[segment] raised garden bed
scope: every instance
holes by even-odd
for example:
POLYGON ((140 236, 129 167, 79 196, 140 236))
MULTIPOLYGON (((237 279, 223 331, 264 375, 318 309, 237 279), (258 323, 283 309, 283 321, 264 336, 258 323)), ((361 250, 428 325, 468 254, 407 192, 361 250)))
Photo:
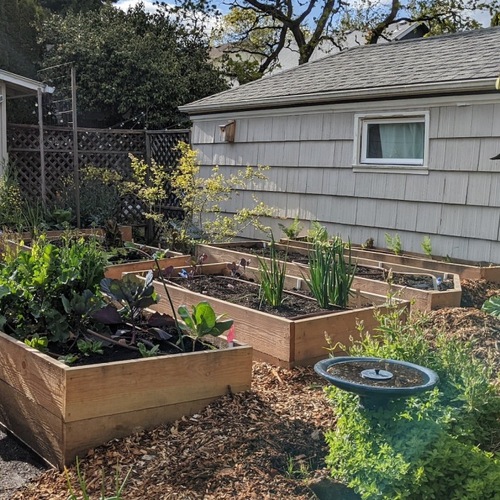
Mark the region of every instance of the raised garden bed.
POLYGON ((2 424, 48 462, 61 468, 71 463, 76 457, 85 455, 89 449, 113 439, 197 413, 216 398, 230 392, 234 393, 250 389, 252 351, 251 347, 238 344, 234 347, 187 353, 75 367, 70 367, 0 332, 0 420, 2 424))
MULTIPOLYGON (((137 244, 129 244, 127 247, 130 249, 132 245, 136 246, 137 248, 143 255, 138 255, 139 260, 135 260, 128 262, 123 262, 115 264, 111 264, 106 267, 105 276, 114 279, 120 279, 124 273, 148 271, 152 270, 156 271, 157 267, 152 255, 159 249, 153 247, 137 244), (151 255, 151 257, 147 259, 147 254, 151 255)), ((187 266, 192 256, 176 252, 170 251, 166 251, 164 257, 158 259, 158 263, 162 269, 171 266, 187 266)))
MULTIPOLYGON (((341 343, 348 346, 354 338, 359 338, 358 324, 362 321, 366 330, 372 331, 378 324, 374 315, 375 311, 386 311, 388 306, 386 297, 371 293, 357 292, 351 301, 349 310, 319 310, 315 313, 304 315, 302 310, 293 317, 279 316, 239 304, 240 296, 236 296, 231 302, 210 296, 210 286, 200 294, 175 284, 166 283, 175 308, 181 305, 189 306, 204 300, 210 303, 218 314, 226 314, 234 320, 235 334, 237 340, 253 347, 254 358, 287 367, 312 364, 325 357, 326 348, 328 344, 325 336, 329 336, 333 344, 341 343)), ((153 283, 156 290, 161 296, 160 303, 153 307, 160 312, 166 312, 170 310, 162 282, 155 280, 153 283)), ((408 302, 395 299, 393 303, 401 304, 401 307, 408 307, 408 302)), ((249 288, 244 295, 250 296, 259 293, 249 288)), ((336 353, 344 352, 337 346, 336 353)), ((314 299, 304 299, 314 304, 314 299)))
MULTIPOLYGON (((402 299, 411 301, 413 309, 427 311, 443 307, 455 307, 460 305, 461 297, 461 288, 459 276, 455 274, 438 272, 432 273, 425 269, 396 264, 388 264, 381 262, 353 256, 353 262, 357 263, 360 273, 354 277, 352 288, 381 295, 393 294, 402 299), (374 275, 376 271, 379 275, 376 280, 371 277, 365 277, 362 272, 374 275), (391 283, 385 280, 384 276, 392 275, 391 283), (437 278, 443 282, 437 287, 437 278), (419 287, 426 282, 429 284, 423 288, 419 287)), ((243 258, 250 261, 252 266, 258 266, 257 255, 261 259, 268 243, 263 241, 244 241, 246 242, 228 243, 213 245, 196 245, 196 255, 206 254, 206 263, 217 262, 238 262, 243 258)), ((298 248, 277 244, 278 248, 284 256, 286 252, 289 258, 296 260, 287 263, 287 275, 301 278, 308 273, 307 266, 309 248, 298 248)), ((264 257, 267 262, 270 260, 264 257)))
MULTIPOLYGON (((352 245, 351 252, 353 257, 374 260, 387 263, 411 266, 443 273, 450 273, 457 274, 460 279, 472 279, 476 280, 483 279, 495 283, 500 283, 500 265, 486 262, 476 262, 459 259, 451 259, 439 256, 435 256, 429 257, 423 254, 409 252, 405 252, 401 255, 397 255, 386 249, 367 249, 363 248, 359 245, 352 245)), ((311 243, 306 241, 282 238, 279 242, 298 248, 306 249, 311 248, 311 243)))

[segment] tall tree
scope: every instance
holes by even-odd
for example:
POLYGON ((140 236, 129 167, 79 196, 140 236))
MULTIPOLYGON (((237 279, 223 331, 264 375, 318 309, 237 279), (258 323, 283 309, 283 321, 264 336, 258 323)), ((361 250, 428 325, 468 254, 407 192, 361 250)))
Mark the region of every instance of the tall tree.
POLYGON ((0 0, 0 68, 32 78, 36 77, 36 71, 40 56, 36 42, 36 29, 35 25, 42 14, 42 10, 37 0, 0 0))
MULTIPOLYGON (((245 24, 231 22, 223 24, 224 34, 232 47, 241 47, 241 51, 248 54, 254 54, 254 60, 260 60, 259 73, 260 77, 275 64, 281 51, 292 41, 298 52, 298 63, 303 64, 309 61, 313 53, 322 42, 327 40, 337 46, 343 47, 346 34, 354 30, 360 30, 366 33, 366 43, 376 43, 384 38, 389 38, 391 25, 400 21, 415 22, 419 21, 428 23, 432 34, 452 32, 476 28, 480 25, 475 19, 475 15, 486 12, 493 15, 500 5, 499 0, 389 0, 385 2, 377 0, 306 0, 299 2, 288 0, 223 0, 223 4, 230 9, 230 15, 234 17, 234 12, 239 12, 241 18, 253 19, 245 24), (245 45, 245 40, 264 29, 272 29, 274 34, 274 44, 261 43, 257 51, 254 45, 250 50, 245 45)), ((177 0, 181 9, 207 13, 215 10, 207 0, 177 0)))
POLYGON ((106 4, 116 3, 117 0, 39 0, 42 7, 53 13, 64 14, 71 11, 74 12, 84 12, 92 10, 97 10, 106 4))
MULTIPOLYGON (((46 48, 43 58, 43 67, 47 68, 69 63, 75 64, 77 79, 79 112, 98 112, 104 117, 106 126, 161 128, 176 126, 186 119, 176 108, 180 105, 227 88, 223 78, 208 62, 208 38, 202 31, 193 27, 188 29, 184 23, 169 14, 168 9, 161 9, 152 14, 145 11, 141 4, 124 12, 107 4, 98 11, 90 11, 84 14, 69 12, 64 18, 55 14, 45 21, 41 29, 40 42, 46 48)), ((49 76, 58 72, 56 68, 46 72, 49 76)))

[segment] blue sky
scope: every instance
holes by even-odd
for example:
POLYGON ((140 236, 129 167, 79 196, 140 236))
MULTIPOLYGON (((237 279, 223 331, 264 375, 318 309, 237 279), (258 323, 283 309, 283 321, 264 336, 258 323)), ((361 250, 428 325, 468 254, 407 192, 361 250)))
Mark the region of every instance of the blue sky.
MULTIPOLYGON (((154 12, 156 8, 154 4, 154 0, 119 0, 115 5, 125 10, 126 10, 130 7, 142 2, 145 6, 148 11, 154 12)), ((485 27, 489 26, 490 22, 490 17, 485 11, 477 16, 478 21, 480 21, 485 27)), ((222 5, 222 2, 216 2, 218 3, 222 5)), ((226 9, 222 9, 223 13, 226 9)), ((168 2, 161 2, 164 3, 170 3, 168 2)))

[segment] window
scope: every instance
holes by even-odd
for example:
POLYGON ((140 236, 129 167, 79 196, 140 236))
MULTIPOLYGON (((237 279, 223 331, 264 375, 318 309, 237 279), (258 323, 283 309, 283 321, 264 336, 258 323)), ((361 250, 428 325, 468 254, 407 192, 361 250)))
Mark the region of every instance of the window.
POLYGON ((425 166, 427 162, 428 126, 428 113, 407 113, 399 116, 391 115, 356 115, 356 132, 355 136, 356 156, 354 160, 355 166, 361 167, 400 166, 404 168, 416 168, 425 166))

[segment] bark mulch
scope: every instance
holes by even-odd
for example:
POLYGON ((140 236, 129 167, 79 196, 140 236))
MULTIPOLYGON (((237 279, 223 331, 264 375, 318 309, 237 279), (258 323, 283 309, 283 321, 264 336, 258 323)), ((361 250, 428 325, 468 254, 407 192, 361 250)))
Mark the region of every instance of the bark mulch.
MULTIPOLYGON (((111 442, 90 452, 79 464, 90 491, 96 495, 100 491, 104 476, 107 494, 112 494, 116 477, 122 478, 131 471, 123 493, 125 499, 263 499, 268 498, 306 499, 317 498, 306 482, 313 479, 313 488, 324 488, 326 473, 324 461, 327 451, 323 433, 334 425, 334 415, 323 392, 324 382, 309 368, 282 369, 265 363, 255 362, 254 367, 252 390, 245 393, 225 396, 210 405, 201 413, 152 430, 111 442)), ((28 486, 10 498, 18 500, 67 499, 68 493, 65 474, 54 470, 49 470, 28 486)), ((332 485, 345 493, 331 498, 358 498, 339 485, 332 485)), ((68 472, 76 490, 77 482, 74 465, 68 472)))

